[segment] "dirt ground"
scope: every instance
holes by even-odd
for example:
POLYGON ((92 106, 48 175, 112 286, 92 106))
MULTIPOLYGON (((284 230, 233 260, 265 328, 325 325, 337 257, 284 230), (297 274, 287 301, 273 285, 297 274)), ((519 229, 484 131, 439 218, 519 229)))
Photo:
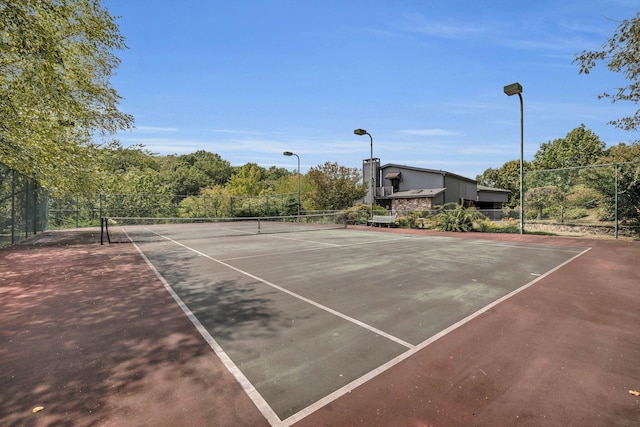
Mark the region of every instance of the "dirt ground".
MULTIPOLYGON (((0 426, 264 426, 269 425, 150 270, 132 244, 99 245, 98 230, 71 230, 44 233, 0 252, 0 426)), ((442 338, 410 358, 293 425, 302 426, 628 426, 640 426, 640 398, 629 392, 640 388, 640 241, 466 233, 447 235, 462 238, 487 239, 591 247, 587 253, 532 286, 442 338)), ((382 229, 378 232, 434 232, 382 229)))

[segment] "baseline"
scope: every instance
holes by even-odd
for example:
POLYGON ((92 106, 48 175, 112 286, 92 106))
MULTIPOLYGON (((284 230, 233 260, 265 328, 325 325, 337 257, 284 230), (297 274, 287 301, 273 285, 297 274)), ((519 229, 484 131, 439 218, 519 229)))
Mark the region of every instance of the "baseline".
POLYGON ((509 293, 471 314, 419 344, 384 364, 337 390, 333 393, 301 410, 284 420, 282 426, 288 427, 297 422, 310 415, 314 412, 350 392, 359 386, 369 381, 427 347, 436 341, 457 329, 498 305, 528 288, 588 252, 591 248, 585 250, 519 288, 509 293))

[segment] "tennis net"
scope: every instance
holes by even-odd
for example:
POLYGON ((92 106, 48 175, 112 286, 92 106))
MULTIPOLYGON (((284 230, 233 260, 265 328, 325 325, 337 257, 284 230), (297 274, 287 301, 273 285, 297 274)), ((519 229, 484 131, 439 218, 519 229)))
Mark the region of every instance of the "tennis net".
POLYGON ((105 242, 113 243, 146 242, 164 240, 188 240, 206 238, 299 232, 346 228, 348 219, 344 213, 325 213, 294 216, 215 218, 166 218, 144 217, 102 217, 101 222, 101 245, 105 242))

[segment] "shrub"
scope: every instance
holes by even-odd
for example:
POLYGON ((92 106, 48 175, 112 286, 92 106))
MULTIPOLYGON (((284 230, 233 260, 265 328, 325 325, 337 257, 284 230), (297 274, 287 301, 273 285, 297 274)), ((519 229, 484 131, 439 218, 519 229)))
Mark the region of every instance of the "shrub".
POLYGON ((488 219, 481 219, 476 222, 476 230, 480 232, 493 232, 498 229, 500 228, 500 227, 488 219))
POLYGON ((409 218, 405 217, 397 217, 395 221, 396 226, 402 228, 409 228, 410 224, 410 222, 409 218))
POLYGON ((527 210, 525 213, 525 218, 528 220, 533 220, 542 219, 537 216, 539 216, 539 212, 535 210, 527 210))
POLYGON ((435 228, 440 231, 466 232, 474 230, 474 222, 485 218, 487 218, 474 208, 465 208, 459 205, 452 204, 448 204, 438 208, 438 213, 435 217, 435 228), (455 210, 448 210, 445 208, 455 206, 455 210))
POLYGON ((602 194, 598 191, 581 185, 577 187, 575 192, 569 198, 571 205, 577 207, 581 207, 586 209, 590 209, 597 208, 601 203, 603 199, 602 194))
POLYGON ((348 224, 355 225, 366 225, 369 218, 370 212, 370 206, 366 204, 358 204, 347 209, 346 212, 348 224))
POLYGON ((418 228, 422 229, 431 228, 429 217, 431 217, 430 211, 413 211, 408 214, 407 221, 408 222, 407 226, 411 228, 418 228))
POLYGON ((569 220, 574 220, 587 217, 588 213, 587 209, 581 208, 570 208, 565 211, 564 215, 564 219, 569 220))

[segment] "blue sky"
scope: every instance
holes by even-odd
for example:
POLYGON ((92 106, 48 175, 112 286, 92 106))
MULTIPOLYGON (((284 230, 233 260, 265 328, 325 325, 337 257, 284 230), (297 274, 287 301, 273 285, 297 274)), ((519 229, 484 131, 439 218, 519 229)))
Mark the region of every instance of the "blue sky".
POLYGON ((274 165, 296 170, 296 157, 283 157, 282 151, 292 151, 300 156, 302 172, 326 162, 361 168, 370 151, 369 137, 353 135, 354 128, 365 128, 373 137, 374 156, 386 162, 443 170, 471 177, 520 157, 520 114, 518 96, 506 97, 502 87, 516 81, 523 85, 525 160, 531 160, 541 144, 562 137, 583 123, 609 145, 636 140, 639 133, 627 133, 607 124, 609 120, 633 114, 638 105, 597 99, 599 93, 627 84, 621 75, 609 72, 602 63, 589 75, 580 75, 572 60, 582 50, 597 49, 610 38, 621 20, 634 17, 638 9, 637 0, 508 0, 197 0, 104 0, 104 4, 116 17, 129 49, 118 54, 123 61, 111 83, 124 99, 120 109, 135 116, 136 129, 115 135, 124 145, 141 144, 156 154, 185 154, 201 149, 216 153, 236 167, 251 162, 267 167, 274 165))

